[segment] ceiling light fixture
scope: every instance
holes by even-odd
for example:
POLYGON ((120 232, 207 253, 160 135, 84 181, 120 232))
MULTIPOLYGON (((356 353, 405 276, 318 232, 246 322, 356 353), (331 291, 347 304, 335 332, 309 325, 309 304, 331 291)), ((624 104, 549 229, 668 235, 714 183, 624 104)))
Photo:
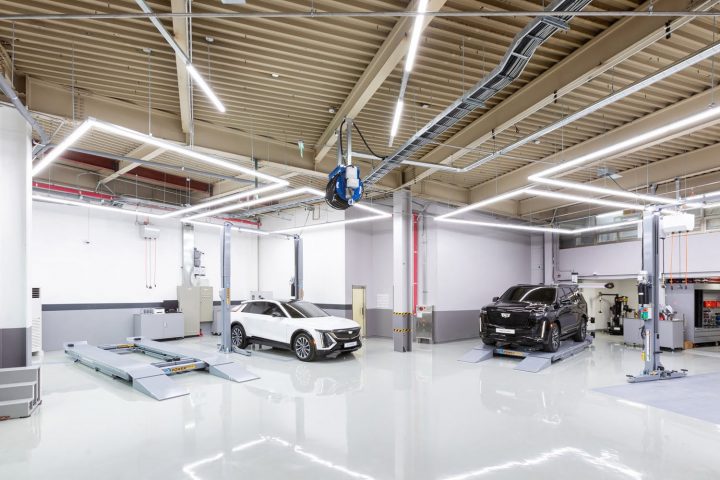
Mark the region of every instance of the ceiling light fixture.
POLYGON ((200 203, 191 207, 180 209, 164 215, 165 218, 175 217, 196 211, 212 207, 218 205, 234 201, 275 190, 286 187, 282 184, 274 184, 263 187, 248 190, 231 195, 200 203))
POLYGON ((571 160, 542 171, 529 177, 528 180, 533 181, 538 181, 538 178, 553 175, 592 161, 613 155, 633 147, 645 144, 649 142, 663 137, 669 134, 714 118, 720 115, 720 105, 707 109, 685 118, 659 127, 625 140, 613 144, 607 147, 599 149, 571 160))
POLYGON ((436 217, 436 219, 446 219, 463 213, 481 208, 504 200, 509 199, 521 194, 527 190, 527 188, 523 188, 523 189, 507 192, 466 206, 436 217))
POLYGON ((279 78, 280 76, 280 74, 275 72, 272 72, 271 75, 272 78, 279 78))
POLYGON ((198 151, 123 127, 101 121, 91 117, 89 118, 39 162, 33 169, 32 174, 35 175, 49 164, 54 161, 67 149, 77 141, 92 128, 101 130, 108 133, 130 139, 140 143, 153 145, 197 160, 206 163, 243 173, 256 178, 283 185, 288 185, 287 181, 254 170, 223 159, 202 153, 198 151))
MULTIPOLYGON (((193 65, 190 59, 171 34, 167 30, 157 17, 153 16, 147 17, 153 24, 169 45, 181 59, 187 71, 194 81, 208 98, 222 114, 226 111, 225 107, 193 65)), ((137 5, 147 14, 154 14, 153 10, 148 6, 145 0, 136 0, 137 5)))
POLYGON ((278 230, 270 233, 287 234, 294 232, 313 230, 344 225, 374 221, 384 219, 391 218, 392 214, 388 213, 376 208, 360 203, 355 203, 352 208, 359 208, 373 213, 373 215, 366 217, 336 221, 290 228, 278 230))
POLYGON ((638 193, 601 187, 566 181, 552 179, 536 176, 532 176, 532 180, 537 182, 555 186, 591 192, 608 195, 621 197, 667 205, 677 205, 681 203, 675 200, 655 195, 638 194, 638 193))
POLYGON ((58 158, 61 154, 77 141, 94 125, 94 119, 88 119, 79 126, 67 137, 59 144, 56 146, 48 153, 33 167, 31 172, 33 177, 39 173, 58 158))
POLYGON ((581 203, 587 203, 611 207, 628 210, 639 210, 641 211, 645 209, 645 205, 633 204, 624 202, 620 202, 591 197, 586 197, 558 192, 534 189, 533 187, 525 190, 526 194, 565 200, 581 203))
POLYGON ((235 204, 189 216, 184 218, 185 221, 190 221, 200 218, 212 216, 231 211, 285 198, 306 194, 323 197, 324 193, 319 190, 307 187, 301 187, 303 188, 293 189, 273 195, 235 204))
POLYGON ((139 215, 147 217, 159 219, 163 218, 163 215, 137 210, 131 210, 122 208, 103 205, 98 205, 85 202, 68 199, 44 196, 32 194, 32 199, 36 201, 42 201, 59 204, 77 206, 114 213, 130 215, 139 215))
POLYGON ((458 219, 453 219, 435 217, 436 221, 458 224, 494 228, 524 231, 548 233, 555 233, 565 235, 576 235, 589 232, 619 228, 627 226, 640 224, 642 220, 635 220, 604 225, 574 229, 570 229, 555 227, 545 227, 512 223, 504 223, 488 222, 458 219))
POLYGON ((497 228, 514 230, 538 232, 549 233, 571 233, 571 231, 552 227, 545 227, 533 226, 509 223, 499 223, 447 218, 435 217, 435 220, 443 222, 458 224, 497 228))
MULTIPOLYGON (((413 68, 419 44, 420 37, 422 30, 422 26, 424 15, 416 15, 415 18, 411 35, 410 44, 406 58, 405 69, 406 72, 411 72, 413 68)), ((419 0, 417 10, 419 14, 425 13, 427 9, 428 0, 419 0)))
POLYGON ((390 144, 391 144, 398 131, 404 105, 404 101, 402 99, 398 99, 394 113, 394 115, 391 127, 390 137, 390 144))

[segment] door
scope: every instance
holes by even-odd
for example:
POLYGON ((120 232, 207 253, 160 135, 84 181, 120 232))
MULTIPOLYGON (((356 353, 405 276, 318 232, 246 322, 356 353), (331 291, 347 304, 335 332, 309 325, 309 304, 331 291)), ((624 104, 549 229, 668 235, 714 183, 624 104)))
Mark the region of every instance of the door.
POLYGON ((268 308, 262 313, 263 319, 259 336, 266 339, 287 344, 289 340, 287 333, 288 326, 286 314, 279 304, 272 302, 267 302, 268 308))
POLYGON ((577 329, 576 314, 576 306, 573 301, 574 300, 572 290, 567 287, 560 287, 558 291, 560 307, 559 316, 561 327, 563 334, 569 333, 577 329))
POLYGON ((363 286, 352 286, 352 310, 353 320, 359 324, 361 329, 361 334, 364 338, 366 335, 366 288, 363 286))

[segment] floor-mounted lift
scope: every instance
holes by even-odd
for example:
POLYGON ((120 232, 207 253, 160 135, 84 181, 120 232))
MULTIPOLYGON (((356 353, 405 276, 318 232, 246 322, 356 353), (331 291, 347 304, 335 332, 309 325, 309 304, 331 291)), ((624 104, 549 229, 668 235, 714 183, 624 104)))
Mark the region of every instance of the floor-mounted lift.
POLYGON ((659 260, 660 256, 660 241, 663 234, 683 232, 692 230, 694 226, 694 215, 678 213, 661 217, 662 213, 660 209, 644 212, 642 227, 643 270, 639 276, 638 289, 639 316, 644 322, 641 335, 643 340, 642 358, 644 363, 643 371, 636 375, 627 375, 628 382, 632 383, 679 378, 687 376, 687 371, 666 370, 660 361, 659 328, 661 273, 659 260))
MULTIPOLYGON (((227 355, 198 351, 174 344, 163 343, 140 337, 128 337, 126 343, 96 346, 90 345, 85 341, 68 342, 64 344, 65 353, 74 360, 109 376, 130 382, 134 388, 158 400, 163 400, 185 395, 190 392, 184 387, 170 380, 167 376, 197 370, 205 370, 216 376, 237 382, 243 382, 260 378, 247 370, 241 365, 230 360, 227 355), (127 355, 133 353, 145 354, 161 361, 149 364, 127 355)), ((219 349, 221 353, 228 353, 236 350, 232 347, 230 331, 230 243, 232 224, 226 223, 223 229, 222 244, 221 285, 222 334, 219 349)), ((237 353, 247 353, 241 350, 237 353)))

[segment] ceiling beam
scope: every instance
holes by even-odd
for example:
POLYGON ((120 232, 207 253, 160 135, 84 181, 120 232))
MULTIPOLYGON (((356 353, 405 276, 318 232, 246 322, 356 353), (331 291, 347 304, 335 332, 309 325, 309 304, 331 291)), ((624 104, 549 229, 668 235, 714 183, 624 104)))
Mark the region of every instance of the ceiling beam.
MULTIPOLYGON (((191 114, 190 85, 188 79, 188 75, 184 59, 179 55, 175 54, 180 113, 181 128, 184 133, 189 134, 191 126, 191 114)), ((188 17, 172 17, 173 35, 180 48, 187 54, 189 50, 188 39, 188 17)), ((171 0, 171 7, 172 13, 187 13, 187 4, 186 0, 171 0)))
MULTIPOLYGON (((706 91, 640 118, 634 121, 545 158, 542 162, 538 162, 527 165, 501 176, 471 188, 470 193, 470 202, 474 203, 528 185, 528 177, 548 168, 549 165, 562 163, 570 159, 578 157, 618 143, 672 122, 697 113, 707 108, 715 97, 720 91, 720 86, 706 91)), ((686 135, 701 128, 697 127, 677 134, 664 137, 655 141, 582 166, 581 168, 590 168, 597 163, 626 155, 631 152, 638 151, 653 145, 665 142, 675 137, 686 135)), ((714 120, 704 125, 703 128, 720 121, 714 120)), ((572 173, 576 169, 563 172, 564 175, 572 173)), ((517 213, 497 210, 501 213, 517 213)))
MULTIPOLYGON (((317 165, 314 160, 315 155, 312 148, 306 146, 305 155, 301 157, 296 144, 251 134, 235 128, 220 126, 196 120, 194 127, 194 148, 211 150, 235 160, 239 163, 251 167, 253 155, 258 161, 261 168, 269 167, 290 170, 313 176, 326 176, 335 166, 335 158, 329 158, 317 165)), ((145 131, 147 127, 147 110, 132 103, 82 92, 75 95, 75 101, 80 105, 85 116, 95 118, 138 131, 145 131)), ((27 102, 29 110, 63 118, 72 118, 72 97, 67 87, 27 76, 27 102)), ((178 116, 165 111, 153 111, 153 133, 155 137, 186 145, 186 137, 182 130, 178 116)), ((401 173, 397 171, 383 179, 378 188, 388 189, 397 188, 400 184, 401 173)), ((365 170, 370 170, 370 163, 359 159, 355 162, 365 170)))
MULTIPOLYGON (((671 182, 676 178, 686 178, 700 176, 720 170, 720 164, 717 160, 720 156, 720 143, 655 162, 647 166, 638 167, 621 172, 622 177, 616 180, 618 184, 604 178, 585 183, 585 185, 601 187, 621 191, 636 191, 644 194, 649 192, 644 190, 650 185, 671 182)), ((535 215, 569 205, 568 201, 556 200, 544 197, 525 198, 519 201, 519 215, 535 215)), ((670 184, 658 189, 657 194, 666 194, 674 191, 674 185, 670 184)), ((577 195, 580 190, 568 189, 557 190, 563 193, 572 193, 577 195)), ((719 184, 712 190, 720 190, 719 184)), ((695 181, 691 186, 700 185, 695 181)), ((627 198, 620 201, 628 202, 627 198)), ((687 185, 683 181, 683 188, 687 185)), ((692 192, 692 194, 703 192, 692 192)))
MULTIPOLYGON (((414 17, 401 17, 397 22, 340 107, 336 110, 335 115, 320 137, 316 145, 315 163, 320 163, 337 141, 336 131, 345 117, 356 118, 361 111, 404 57, 409 47, 409 33, 413 27, 414 17)), ((430 0, 426 11, 439 11, 445 4, 447 0, 430 0)), ((423 22, 423 30, 432 21, 432 16, 425 16, 423 22)), ((413 2, 408 6, 408 11, 414 11, 417 7, 417 2, 413 2)))
MULTIPOLYGON (((667 17, 626 17, 618 21, 593 39, 487 112, 420 159, 421 162, 448 165, 463 157, 470 151, 493 139, 497 135, 586 83, 626 60, 666 36, 667 17), (471 150, 463 150, 456 147, 462 147, 471 150)), ((652 5, 656 10, 677 9, 693 11, 705 11, 717 4, 720 0, 704 0, 694 6, 687 0, 657 0, 652 5)), ((671 21, 671 31, 692 21, 694 17, 682 17, 671 21)), ((411 182, 422 180, 434 174, 437 170, 427 169, 419 172, 411 182)), ((635 11, 645 11, 651 1, 638 7, 635 11)))
MULTIPOLYGON (((129 158, 135 158, 141 160, 151 160, 166 151, 165 149, 149 145, 141 145, 134 149, 125 156, 129 158)), ((128 161, 123 161, 118 170, 98 181, 98 186, 105 184, 117 178, 122 175, 126 174, 137 167, 141 165, 140 163, 128 161)))
MULTIPOLYGON (((177 187, 184 189, 188 188, 205 193, 211 193, 212 187, 207 183, 195 180, 189 180, 185 177, 163 172, 142 166, 137 166, 134 170, 133 175, 140 179, 149 180, 155 183, 177 187)), ((70 150, 66 150, 60 157, 59 161, 62 161, 91 166, 105 170, 118 171, 120 161, 98 155, 83 153, 70 150)))

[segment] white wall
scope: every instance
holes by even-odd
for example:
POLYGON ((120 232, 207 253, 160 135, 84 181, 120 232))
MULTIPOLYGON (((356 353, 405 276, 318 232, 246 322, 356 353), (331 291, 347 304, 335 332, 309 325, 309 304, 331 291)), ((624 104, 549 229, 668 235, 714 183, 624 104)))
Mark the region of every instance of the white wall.
MULTIPOLYGON (((581 276, 626 276, 635 277, 642 268, 642 249, 641 240, 594 246, 560 249, 558 267, 569 279, 569 272, 576 271, 581 276)), ((687 270, 689 275, 710 274, 720 273, 720 257, 717 253, 720 242, 720 231, 691 233, 687 236, 675 236, 674 241, 667 237, 661 246, 664 256, 664 272, 670 272, 670 261, 672 255, 672 271, 675 276, 684 276, 686 267, 686 237, 687 239, 687 270)))
POLYGON ((641 241, 629 241, 602 245, 583 247, 579 247, 559 250, 557 269, 563 274, 563 279, 570 280, 570 272, 576 271, 580 276, 636 276, 641 269, 641 241))
MULTIPOLYGON (((478 310, 495 296, 502 294, 509 286, 519 283, 528 283, 531 279, 530 268, 531 262, 530 235, 507 230, 441 223, 429 219, 430 228, 435 234, 430 236, 431 252, 428 265, 429 301, 438 310, 456 311, 461 310, 478 310)), ((477 215, 478 220, 488 221, 488 217, 477 215)))
MULTIPOLYGON (((176 298, 176 287, 181 283, 182 246, 180 222, 168 220, 151 222, 160 228, 157 250, 156 288, 146 289, 145 264, 145 242, 140 236, 135 216, 108 213, 74 206, 44 204, 35 202, 33 208, 32 252, 30 261, 32 285, 41 287, 43 304, 105 303, 151 303, 176 298)), ((256 290, 257 256, 254 236, 234 233, 232 243, 232 299, 248 298, 249 290, 256 290)), ((217 293, 220 283, 220 229, 198 226, 195 237, 196 247, 205 252, 205 262, 208 280, 217 293)))
MULTIPOLYGON (((291 232, 302 235, 304 255, 304 298, 312 302, 328 304, 345 304, 345 226, 341 225, 291 232)), ((290 294, 290 280, 294 273, 293 265, 294 247, 293 240, 273 237, 261 237, 260 242, 260 282, 261 290, 273 291, 275 298, 288 298, 290 294)), ((270 231, 344 220, 344 212, 331 209, 323 205, 319 207, 319 218, 313 219, 311 213, 301 209, 280 213, 277 217, 264 217, 263 228, 270 231)))

